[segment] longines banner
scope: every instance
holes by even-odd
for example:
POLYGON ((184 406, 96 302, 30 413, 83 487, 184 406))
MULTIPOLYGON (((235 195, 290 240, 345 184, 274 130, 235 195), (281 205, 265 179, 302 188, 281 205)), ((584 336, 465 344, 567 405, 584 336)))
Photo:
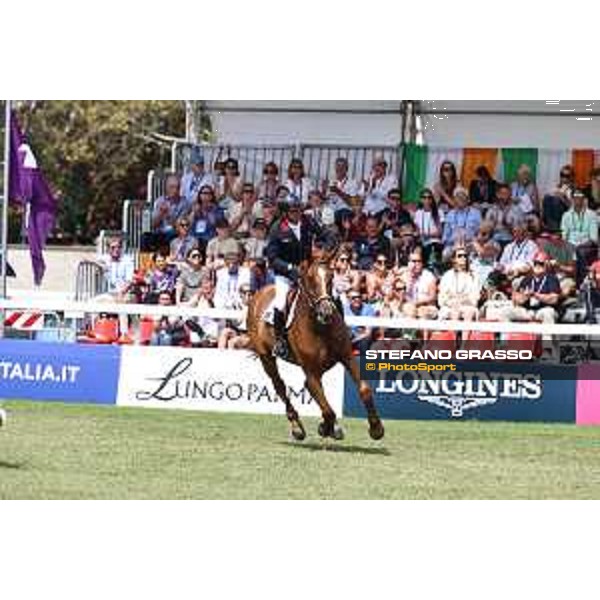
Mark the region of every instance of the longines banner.
MULTIPOLYGON (((576 406, 577 366, 550 366, 537 363, 529 364, 475 363, 456 364, 456 370, 439 372, 415 371, 385 372, 369 382, 375 392, 376 404, 382 418, 395 419, 465 419, 550 422, 575 422, 576 406)), ((347 381, 345 404, 345 416, 364 417, 364 411, 354 387, 347 381)))
MULTIPOLYGON (((117 405, 126 406, 258 413, 285 414, 284 406, 278 397, 258 358, 246 351, 237 350, 195 349, 148 347, 124 347, 122 356, 117 405)), ((320 416, 319 407, 304 386, 304 375, 300 368, 279 361, 280 372, 287 387, 291 401, 302 416, 320 416)), ((323 379, 325 392, 332 407, 338 415, 342 414, 344 383, 343 367, 338 365, 325 374, 323 379)))

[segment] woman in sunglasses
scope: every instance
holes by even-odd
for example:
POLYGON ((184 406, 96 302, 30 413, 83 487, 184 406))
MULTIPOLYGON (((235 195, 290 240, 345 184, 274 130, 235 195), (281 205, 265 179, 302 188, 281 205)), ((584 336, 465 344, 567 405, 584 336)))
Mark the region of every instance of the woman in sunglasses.
POLYGON ((434 195, 439 208, 444 213, 454 207, 454 195, 456 188, 461 185, 458 179, 456 167, 453 162, 446 160, 440 166, 438 181, 434 187, 434 195))
POLYGON ((277 190, 280 185, 278 166, 273 162, 269 162, 264 166, 263 173, 263 179, 258 189, 258 198, 266 198, 275 199, 277 195, 277 190))
POLYGON ((346 297, 350 290, 360 290, 360 273, 352 268, 351 261, 351 249, 344 248, 335 261, 333 272, 332 288, 334 297, 346 297))
POLYGON ((414 216, 414 222, 419 234, 420 242, 423 249, 423 258, 426 265, 435 270, 438 270, 441 264, 443 246, 441 241, 442 233, 442 221, 431 189, 425 188, 420 195, 420 204, 414 216))
POLYGON ((391 281, 392 274, 389 268, 387 256, 383 254, 378 254, 370 271, 366 276, 367 296, 368 302, 374 302, 381 301, 391 288, 391 281))
POLYGON ((176 237, 170 242, 170 262, 176 263, 183 263, 189 251, 198 247, 198 241, 191 233, 191 223, 189 217, 184 217, 177 220, 176 225, 176 237))
POLYGON ((209 271, 204 265, 204 261, 200 250, 196 248, 192 248, 187 253, 185 262, 181 266, 180 273, 176 285, 176 304, 187 303, 198 293, 202 280, 209 276, 209 271))

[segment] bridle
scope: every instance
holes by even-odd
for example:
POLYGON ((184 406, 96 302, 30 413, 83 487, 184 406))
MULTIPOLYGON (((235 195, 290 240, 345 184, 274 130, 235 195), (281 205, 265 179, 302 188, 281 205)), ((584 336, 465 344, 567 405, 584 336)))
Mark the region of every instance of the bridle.
MULTIPOLYGON (((322 324, 326 324, 330 320, 328 316, 322 314, 320 307, 327 303, 335 311, 335 303, 331 295, 326 292, 316 297, 304 284, 304 283, 300 277, 298 284, 299 289, 305 296, 311 309, 314 309, 318 321, 322 324)), ((319 262, 314 266, 323 266, 327 264, 326 262, 319 262)))

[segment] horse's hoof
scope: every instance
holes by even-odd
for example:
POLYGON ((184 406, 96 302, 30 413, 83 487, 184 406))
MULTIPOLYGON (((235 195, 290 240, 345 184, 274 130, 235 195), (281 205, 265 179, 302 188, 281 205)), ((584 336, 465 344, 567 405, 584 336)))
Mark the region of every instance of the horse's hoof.
POLYGON ((320 437, 324 438, 332 436, 333 428, 331 422, 321 421, 318 426, 318 433, 320 437))
POLYGON ((345 436, 343 428, 338 424, 336 423, 333 428, 333 430, 331 436, 334 440, 339 441, 343 440, 345 436))
POLYGON ((290 439, 293 441, 304 441, 306 437, 306 433, 303 426, 299 423, 292 425, 290 432, 290 439))
POLYGON ((384 427, 381 421, 376 421, 378 422, 370 424, 369 431, 370 437, 374 440, 380 440, 384 437, 385 431, 384 427))

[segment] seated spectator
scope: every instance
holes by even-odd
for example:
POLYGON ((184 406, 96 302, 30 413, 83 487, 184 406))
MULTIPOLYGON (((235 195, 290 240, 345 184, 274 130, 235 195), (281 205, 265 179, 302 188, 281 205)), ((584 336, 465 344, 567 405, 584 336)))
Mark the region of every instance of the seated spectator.
POLYGON ((585 322, 589 324, 595 324, 600 323, 600 260, 596 260, 590 267, 588 274, 581 287, 581 295, 585 309, 585 322))
POLYGON ((213 188, 209 186, 201 186, 197 200, 193 206, 190 216, 191 224, 191 232, 198 242, 199 247, 205 252, 208 243, 216 234, 216 224, 218 220, 224 218, 224 212, 217 206, 215 193, 213 188))
MULTIPOLYGON (((219 325, 218 321, 212 318, 203 316, 205 317, 195 317, 193 320, 194 325, 192 329, 196 335, 200 337, 200 342, 202 346, 211 347, 216 346, 219 333, 219 325)), ((196 294, 189 300, 189 306, 196 307, 200 309, 207 309, 214 308, 214 301, 215 288, 212 280, 209 276, 201 281, 200 288, 196 294)))
POLYGON ((344 211, 339 217, 337 225, 337 229, 340 240, 343 243, 354 243, 361 235, 361 229, 358 224, 358 220, 354 216, 354 215, 344 211))
POLYGON ((449 255, 453 250, 456 245, 465 245, 471 242, 474 238, 479 230, 481 219, 481 214, 478 209, 469 205, 469 200, 467 192, 464 188, 456 188, 454 195, 454 203, 455 207, 448 212, 445 219, 442 238, 445 254, 449 255))
POLYGON ((565 241, 560 234, 542 231, 541 219, 536 216, 530 217, 529 227, 532 237, 539 249, 550 257, 550 266, 559 279, 563 298, 574 295, 576 288, 575 275, 576 277, 576 255, 574 246, 565 241))
MULTIPOLYGON (((405 285, 402 281, 397 279, 389 288, 384 298, 379 303, 376 311, 379 316, 386 318, 398 318, 405 317, 405 306, 406 302, 405 295, 405 285)), ((392 332, 387 330, 383 332, 386 337, 392 332)))
POLYGON ((353 214, 352 203, 355 198, 360 197, 360 183, 348 177, 348 160, 344 157, 337 157, 335 164, 335 176, 329 181, 323 181, 323 193, 328 203, 334 211, 336 216, 336 222, 339 222, 341 215, 345 213, 353 214))
POLYGON ((257 218, 261 219, 264 221, 267 233, 268 234, 273 224, 277 221, 278 215, 277 201, 267 197, 260 199, 258 203, 257 218))
POLYGON ((399 277, 396 281, 401 283, 405 290, 404 295, 404 299, 405 303, 403 309, 405 315, 412 318, 435 319, 438 313, 436 304, 437 300, 437 281, 432 272, 424 268, 424 262, 423 253, 420 248, 417 248, 410 253, 407 267, 402 270, 399 277))
POLYGON ((306 175, 303 163, 301 159, 295 158, 289 163, 288 172, 288 178, 285 185, 290 194, 299 199, 304 206, 308 203, 308 195, 311 190, 315 189, 314 185, 306 175))
MULTIPOLYGON (((348 300, 342 300, 344 308, 344 316, 377 316, 374 307, 370 304, 364 302, 359 291, 351 290, 348 295, 348 300)), ((373 331, 371 327, 357 326, 351 326, 350 331, 353 350, 362 354, 369 348, 373 340, 373 331)))
POLYGON ((308 199, 308 205, 304 212, 306 214, 314 219, 321 227, 329 227, 334 224, 335 218, 335 214, 332 208, 328 203, 324 203, 323 194, 318 190, 313 190, 309 192, 308 199))
POLYGON ((383 254, 379 254, 374 262, 370 271, 366 273, 367 301, 371 303, 382 300, 386 292, 386 288, 391 288, 391 284, 390 280, 391 272, 389 268, 387 256, 383 254))
POLYGON ((198 248, 193 248, 188 251, 185 262, 180 266, 180 272, 176 284, 176 304, 184 304, 190 302, 194 296, 199 291, 201 283, 204 279, 210 275, 209 270, 203 265, 202 254, 198 248))
POLYGON ((517 278, 529 274, 533 265, 533 258, 538 250, 536 243, 528 237, 528 232, 524 221, 517 221, 513 223, 512 230, 513 241, 505 246, 496 269, 505 274, 511 282, 517 278))
POLYGON ((243 316, 240 320, 230 321, 229 320, 219 336, 217 347, 220 349, 241 349, 250 347, 250 338, 247 331, 247 314, 249 301, 252 297, 252 291, 249 285, 243 284, 240 288, 240 294, 242 306, 240 307, 243 312, 243 316))
POLYGON ((333 270, 332 291, 333 298, 346 298, 350 290, 359 290, 361 274, 351 267, 351 254, 345 247, 340 253, 335 261, 333 270))
POLYGON ((423 249, 423 254, 424 264, 435 271, 438 271, 441 265, 443 245, 441 240, 442 236, 443 227, 433 193, 428 187, 421 191, 420 198, 420 203, 414 215, 414 222, 418 232, 420 243, 423 249))
POLYGON ((387 161, 381 156, 374 158, 371 174, 368 179, 364 181, 364 201, 362 211, 364 214, 370 216, 375 215, 380 216, 382 212, 388 208, 386 200, 390 190, 397 187, 398 183, 396 178, 392 175, 387 173, 388 167, 387 161))
POLYGON ((190 205, 196 201, 199 192, 203 186, 215 186, 215 181, 211 174, 205 171, 205 166, 204 157, 201 148, 195 147, 191 150, 190 165, 190 170, 182 176, 180 194, 186 201, 190 205))
POLYGON ((288 203, 290 194, 291 193, 289 189, 286 185, 281 185, 277 188, 276 197, 276 204, 279 206, 284 206, 288 203))
MULTIPOLYGON (((189 335, 184 321, 181 317, 171 316, 163 316, 155 318, 154 331, 150 340, 151 345, 164 346, 178 346, 187 345, 189 339, 189 335)), ((169 306, 173 305, 173 296, 171 292, 163 291, 158 294, 157 303, 160 306, 169 306)))
POLYGON ((392 248, 392 262, 399 267, 404 267, 408 265, 410 255, 418 246, 418 242, 417 233, 415 227, 411 225, 403 225, 399 230, 397 238, 394 238, 392 248))
POLYGON ((478 313, 478 306, 481 295, 481 284, 477 276, 471 271, 467 251, 464 246, 459 246, 454 249, 452 259, 452 268, 443 275, 440 282, 438 299, 439 307, 439 319, 444 319, 472 321, 477 319, 478 313))
POLYGON ((561 290, 557 276, 549 269, 549 256, 539 250, 534 257, 532 274, 523 278, 518 287, 513 293, 513 301, 515 305, 510 316, 510 321, 527 321, 532 320, 550 324, 556 321, 556 308, 560 300, 561 290))
POLYGON ((251 263, 264 256, 264 252, 266 245, 267 228, 264 219, 256 218, 253 223, 250 237, 244 241, 245 255, 246 260, 251 263))
POLYGON ((590 174, 590 183, 584 190, 584 192, 588 201, 588 208, 597 211, 600 209, 600 167, 595 167, 590 174))
POLYGON ((476 177, 471 183, 469 187, 469 196, 471 204, 478 207, 484 218, 486 212, 493 204, 496 198, 496 190, 497 182, 492 177, 487 167, 480 165, 475 172, 476 177))
POLYGON ((437 183, 434 186, 433 190, 437 206, 441 214, 444 215, 455 206, 454 197, 456 189, 461 186, 458 179, 456 167, 453 162, 446 160, 441 164, 437 183))
POLYGON ((234 203, 240 200, 242 189, 242 182, 239 171, 239 164, 237 160, 230 157, 224 162, 224 174, 216 189, 219 207, 225 211, 228 211, 234 203))
POLYGON ((231 205, 226 214, 233 237, 240 239, 249 237, 252 224, 255 218, 257 218, 261 208, 256 202, 256 195, 253 183, 244 183, 242 189, 241 197, 239 201, 234 201, 231 205))
POLYGON ((469 248, 471 264, 473 270, 477 275, 481 283, 485 284, 490 274, 494 269, 501 252, 501 247, 492 237, 493 230, 492 225, 488 222, 483 222, 479 231, 469 248))
POLYGON ((381 212, 381 230, 386 237, 391 240, 399 237, 400 227, 407 226, 415 227, 411 213, 403 207, 401 191, 397 188, 393 188, 388 192, 386 201, 387 207, 381 212))
POLYGON ((360 236, 356 241, 354 245, 354 249, 356 256, 356 262, 359 270, 369 271, 372 268, 377 256, 381 255, 390 258, 391 254, 390 243, 388 239, 379 232, 379 220, 375 217, 368 217, 366 224, 366 231, 364 236, 360 236))
POLYGON ((167 177, 165 185, 165 194, 156 200, 154 207, 152 218, 152 228, 154 232, 165 235, 168 240, 172 239, 175 235, 175 224, 179 218, 186 216, 191 212, 191 204, 180 193, 180 181, 177 175, 172 174, 167 177))
POLYGON ((216 269, 222 267, 225 263, 224 259, 226 254, 231 253, 240 254, 240 243, 231 236, 230 231, 229 222, 225 219, 221 219, 215 225, 217 234, 215 238, 211 239, 208 243, 206 250, 206 265, 211 269, 216 269))
POLYGON ((511 185, 511 195, 515 203, 522 211, 526 216, 534 213, 539 213, 539 201, 537 188, 532 176, 531 170, 527 165, 523 164, 519 168, 517 172, 517 179, 511 185))
POLYGON ((240 289, 242 285, 246 285, 250 288, 250 270, 246 267, 240 266, 240 257, 238 252, 228 252, 225 257, 225 264, 216 270, 215 275, 215 281, 214 306, 217 308, 234 309, 241 308, 242 304, 240 289))
POLYGON ((273 272, 267 268, 267 262, 266 258, 258 258, 250 262, 250 272, 251 290, 255 292, 267 285, 274 283, 274 279, 273 272))
POLYGON ((263 173, 263 178, 258 190, 258 197, 263 198, 269 198, 275 200, 277 196, 277 190, 280 185, 279 174, 279 169, 275 162, 269 162, 264 166, 263 173))
POLYGON ((572 208, 562 215, 561 228, 563 239, 574 246, 577 258, 576 273, 576 281, 579 286, 585 277, 589 266, 598 256, 598 219, 596 213, 586 207, 586 199, 583 191, 577 190, 572 193, 572 208))
POLYGON ((171 262, 178 263, 183 263, 190 250, 198 247, 198 241, 190 232, 190 219, 187 217, 180 217, 176 223, 176 237, 170 242, 170 254, 169 258, 171 262))
POLYGON ((525 221, 525 215, 521 208, 513 202, 511 195, 511 188, 506 184, 502 183, 497 185, 496 202, 487 212, 485 221, 493 228, 493 238, 502 248, 512 240, 512 230, 514 223, 525 221))
POLYGON ((574 169, 569 165, 564 165, 560 171, 560 180, 555 190, 544 196, 542 206, 542 216, 545 229, 552 232, 557 232, 561 230, 561 224, 563 215, 571 207, 571 196, 575 188, 574 181, 574 169))
POLYGON ((148 283, 149 287, 146 302, 152 304, 158 303, 160 294, 164 292, 172 296, 175 290, 178 273, 178 269, 173 265, 169 264, 166 257, 157 252, 152 255, 153 266, 148 277, 148 283))

